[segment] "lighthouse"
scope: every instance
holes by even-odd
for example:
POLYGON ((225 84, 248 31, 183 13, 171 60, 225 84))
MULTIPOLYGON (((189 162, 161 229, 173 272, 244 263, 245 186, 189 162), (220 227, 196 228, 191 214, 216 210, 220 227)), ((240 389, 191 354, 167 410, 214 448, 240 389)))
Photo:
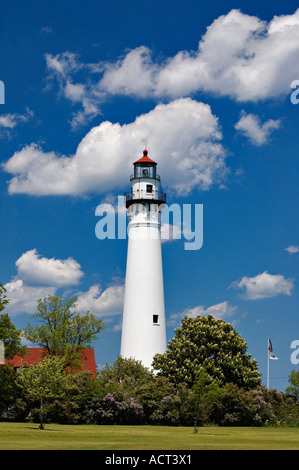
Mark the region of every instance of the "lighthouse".
POLYGON ((151 368, 153 357, 156 353, 164 353, 166 349, 166 333, 163 277, 161 245, 161 213, 166 201, 166 195, 161 186, 160 177, 156 172, 157 163, 148 157, 148 152, 144 149, 142 157, 134 163, 134 174, 130 177, 131 185, 131 190, 125 194, 125 201, 128 219, 128 244, 124 302, 121 347, 121 356, 125 358, 133 358, 139 361, 146 367, 151 368))

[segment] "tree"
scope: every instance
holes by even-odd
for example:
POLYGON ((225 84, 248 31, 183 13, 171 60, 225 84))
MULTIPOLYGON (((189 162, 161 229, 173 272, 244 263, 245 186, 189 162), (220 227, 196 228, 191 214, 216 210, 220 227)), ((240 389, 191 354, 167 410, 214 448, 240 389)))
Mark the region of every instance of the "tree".
POLYGON ((17 396, 16 375, 15 371, 5 365, 0 367, 0 416, 3 416, 11 407, 15 403, 17 396))
POLYGON ((213 410, 217 405, 221 407, 221 401, 226 394, 227 393, 225 387, 220 387, 218 383, 212 379, 209 375, 205 370, 201 370, 196 376, 195 382, 192 387, 193 396, 194 400, 194 432, 197 433, 197 424, 200 413, 202 421, 207 421, 210 417, 213 410))
MULTIPOLYGON (((94 401, 95 396, 105 396, 105 392, 100 387, 97 380, 91 380, 93 374, 89 371, 83 371, 73 374, 68 374, 67 379, 68 388, 66 389, 66 393, 52 400, 47 400, 43 407, 44 413, 44 419, 49 422, 53 422, 61 424, 78 424, 86 423, 89 417, 89 412, 94 401)), ((34 416, 34 410, 31 410, 31 416, 34 416)))
POLYGON ((79 367, 80 352, 84 349, 91 347, 91 344, 96 340, 98 335, 104 328, 103 323, 101 319, 96 319, 94 315, 88 311, 84 314, 80 314, 76 312, 76 297, 66 299, 62 296, 58 297, 54 296, 48 296, 42 300, 38 300, 37 312, 32 318, 42 325, 34 327, 28 323, 25 329, 25 335, 29 341, 37 344, 45 350, 48 355, 54 355, 66 358, 64 366, 79 367))
POLYGON ((12 359, 15 354, 22 356, 26 354, 26 347, 21 345, 21 330, 16 328, 11 321, 7 313, 0 314, 0 340, 4 343, 5 357, 7 359, 12 359))
MULTIPOLYGON (((12 359, 16 353, 22 356, 26 354, 26 347, 21 345, 21 330, 17 329, 16 328, 11 321, 7 313, 0 313, 0 346, 1 353, 4 352, 4 359, 12 359)), ((0 416, 7 412, 12 405, 15 402, 17 394, 16 379, 16 373, 6 364, 1 364, 0 371, 0 416)), ((6 296, 6 291, 3 285, 0 282, 0 312, 4 310, 9 301, 6 296)))
POLYGON ((144 412, 145 423, 156 425, 189 425, 192 421, 192 414, 190 415, 191 394, 191 390, 183 384, 175 384, 165 377, 159 376, 152 376, 152 378, 146 382, 136 387, 134 396, 138 402, 142 405, 144 412))
POLYGON ((223 426, 258 426, 282 424, 290 424, 292 408, 292 399, 289 400, 285 395, 275 390, 268 390, 262 386, 249 390, 242 389, 231 383, 226 386, 227 393, 224 398, 222 408, 223 414, 219 418, 219 424, 223 426))
POLYGON ((9 303, 9 301, 6 296, 6 290, 0 281, 0 313, 3 309, 4 311, 5 306, 9 303))
POLYGON ((245 341, 231 325, 210 315, 206 316, 199 315, 194 318, 185 316, 182 321, 181 326, 175 330, 175 337, 169 342, 167 351, 163 354, 156 354, 152 365, 159 375, 165 376, 176 383, 184 382, 192 387, 199 372, 204 369, 213 379, 218 381, 221 386, 231 382, 245 389, 256 388, 261 382, 261 378, 256 361, 251 359, 251 355, 247 354, 247 346, 245 341))
POLYGON ((288 380, 290 384, 286 389, 286 393, 291 396, 293 396, 298 402, 299 400, 299 370, 297 371, 294 369, 293 369, 290 374, 288 380))
POLYGON ((25 396, 30 400, 39 400, 40 404, 40 429, 44 429, 44 412, 43 408, 45 400, 60 398, 65 394, 69 387, 68 382, 68 377, 64 370, 64 358, 60 358, 56 356, 49 357, 45 358, 43 362, 39 362, 37 365, 33 364, 28 367, 24 366, 20 367, 17 378, 18 385, 22 388, 25 396))
MULTIPOLYGON (((5 356, 6 359, 12 359, 15 354, 24 355, 26 352, 26 348, 21 345, 21 330, 17 329, 16 328, 11 321, 7 313, 2 313, 0 316, 0 341, 2 342, 0 346, 4 346, 5 356)), ((0 313, 4 310, 9 301, 6 296, 6 290, 0 282, 0 313)))
POLYGON ((99 383, 111 392, 118 391, 126 391, 128 394, 133 393, 137 385, 139 386, 149 381, 153 377, 153 373, 147 368, 142 365, 141 361, 138 361, 132 358, 124 358, 119 355, 112 366, 107 364, 98 374, 99 383))

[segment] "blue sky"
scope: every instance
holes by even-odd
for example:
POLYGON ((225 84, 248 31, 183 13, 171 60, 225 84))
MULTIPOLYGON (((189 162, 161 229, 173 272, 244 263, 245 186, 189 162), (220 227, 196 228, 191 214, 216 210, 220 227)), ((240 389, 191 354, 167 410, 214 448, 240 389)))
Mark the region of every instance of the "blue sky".
POLYGON ((12 0, 2 2, 0 21, 0 79, 5 83, 5 104, 0 104, 0 221, 0 281, 6 286, 10 303, 8 310, 15 325, 23 329, 35 309, 37 299, 52 294, 78 295, 80 306, 103 318, 107 327, 95 345, 97 364, 113 363, 120 351, 122 303, 124 286, 127 240, 100 240, 95 236, 96 208, 101 203, 112 203, 128 188, 133 162, 141 157, 145 145, 157 165, 170 204, 203 204, 203 245, 200 250, 186 251, 183 239, 163 242, 163 259, 167 329, 167 339, 171 339, 183 315, 212 314, 232 323, 248 344, 248 352, 257 360, 266 385, 267 337, 271 338, 278 361, 270 361, 270 387, 285 390, 290 371, 298 366, 291 362, 291 343, 298 338, 298 272, 299 254, 298 211, 298 136, 299 107, 291 103, 291 83, 299 78, 299 13, 294 1, 264 3, 252 1, 227 2, 169 1, 44 1, 18 2, 12 0))

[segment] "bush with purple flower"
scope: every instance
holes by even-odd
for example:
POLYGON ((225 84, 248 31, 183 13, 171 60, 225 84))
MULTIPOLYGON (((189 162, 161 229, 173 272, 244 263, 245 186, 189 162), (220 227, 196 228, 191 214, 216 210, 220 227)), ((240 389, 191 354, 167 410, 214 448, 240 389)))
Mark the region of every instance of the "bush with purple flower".
POLYGON ((89 414, 91 421, 100 424, 142 424, 144 415, 142 406, 135 402, 133 397, 126 399, 123 393, 119 392, 117 393, 107 393, 101 401, 96 400, 92 405, 89 414))

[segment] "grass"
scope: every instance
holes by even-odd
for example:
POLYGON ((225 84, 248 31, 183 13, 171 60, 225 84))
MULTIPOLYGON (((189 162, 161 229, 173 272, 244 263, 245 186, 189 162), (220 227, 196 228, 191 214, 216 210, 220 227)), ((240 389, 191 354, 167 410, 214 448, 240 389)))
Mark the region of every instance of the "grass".
POLYGON ((66 425, 50 424, 43 430, 38 429, 38 424, 20 423, 0 423, 0 450, 132 450, 299 450, 299 428, 288 428, 268 427, 264 428, 240 427, 210 427, 198 428, 198 433, 193 433, 193 428, 185 427, 150 426, 110 426, 88 425, 66 425))

